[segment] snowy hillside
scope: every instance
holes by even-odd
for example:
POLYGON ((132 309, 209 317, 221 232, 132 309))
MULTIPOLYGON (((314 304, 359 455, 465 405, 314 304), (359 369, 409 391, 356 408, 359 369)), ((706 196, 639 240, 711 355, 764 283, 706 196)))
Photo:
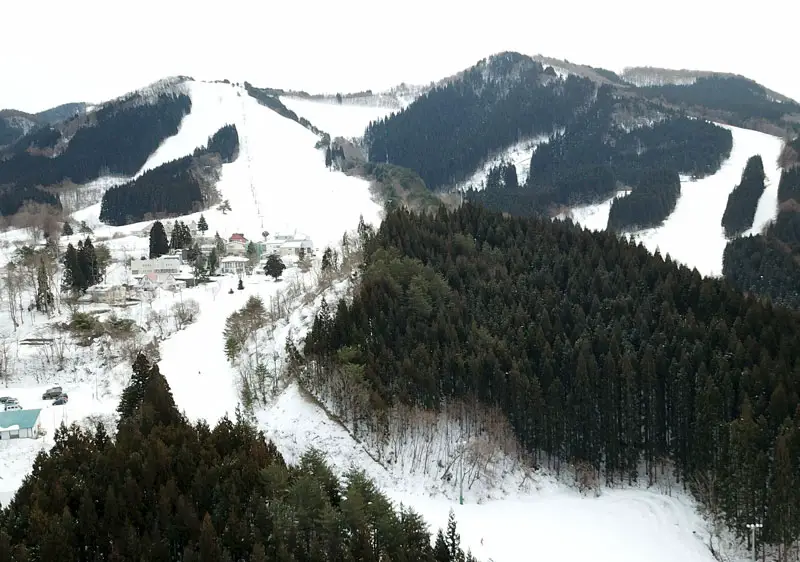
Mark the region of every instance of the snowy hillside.
MULTIPOLYGON (((105 324, 132 320, 139 329, 123 336, 100 334, 86 346, 84 337, 65 325, 73 318, 65 302, 52 318, 33 312, 24 312, 23 323, 15 330, 4 302, 0 308, 0 341, 11 376, 0 395, 16 397, 25 408, 42 408, 43 438, 0 441, 0 503, 7 503, 31 468, 37 452, 52 446, 55 427, 63 421, 91 426, 99 419, 112 426, 120 394, 130 378, 131 351, 157 343, 160 369, 167 379, 178 407, 192 420, 205 419, 212 424, 239 406, 246 364, 232 365, 226 356, 223 334, 226 319, 252 296, 258 296, 277 319, 260 333, 260 352, 275 366, 284 364, 286 339, 301 343, 324 296, 331 304, 352 289, 345 272, 339 280, 324 280, 318 251, 312 269, 304 272, 292 262, 278 283, 259 274, 243 276, 243 290, 237 290, 237 276, 220 276, 200 287, 144 292, 122 306, 87 303, 76 305, 76 311, 105 324), (58 383, 69 395, 69 403, 60 407, 40 398, 46 389, 58 383), (188 320, 179 312, 194 309, 188 320)), ((498 562, 545 558, 665 562, 711 562, 705 525, 691 500, 679 490, 603 489, 586 498, 545 471, 535 471, 523 462, 494 453, 475 479, 465 479, 463 505, 459 505, 454 452, 467 442, 445 422, 433 421, 424 443, 404 443, 399 458, 380 457, 292 381, 281 381, 269 403, 254 406, 254 419, 290 463, 311 446, 323 450, 338 473, 355 466, 366 471, 391 498, 419 511, 434 529, 446 523, 448 511, 454 509, 464 542, 481 560, 498 562), (413 460, 403 454, 418 447, 427 453, 413 460)), ((359 216, 378 226, 379 206, 371 199, 366 182, 326 169, 322 153, 313 147, 318 138, 303 127, 259 104, 240 88, 224 83, 187 82, 193 108, 176 135, 166 140, 141 171, 193 152, 224 124, 235 123, 241 140, 238 160, 223 166, 219 187, 222 198, 230 200, 231 212, 204 211, 211 231, 226 236, 236 231, 257 239, 262 230, 309 233, 318 249, 337 242, 358 223, 359 216)), ((97 203, 72 215, 95 227, 94 240, 108 246, 115 261, 106 277, 109 283, 133 282, 124 258, 147 254, 148 239, 137 235, 148 223, 111 227, 100 224, 97 203)), ((382 108, 354 112, 352 108, 291 102, 290 108, 333 135, 361 130, 382 108)), ((732 160, 718 175, 725 183, 711 193, 728 192, 737 182, 745 160, 758 148, 767 163, 772 161, 762 134, 751 138, 736 131, 732 160)), ((4 263, 15 246, 31 242, 21 230, 3 234, 4 263)), ((766 203, 757 220, 771 216, 766 203)), ((764 198, 776 195, 772 185, 764 198)), ((62 241, 78 242, 78 234, 62 241)))
MULTIPOLYGON (((244 231, 248 237, 259 237, 263 229, 272 232, 300 232, 309 235, 318 247, 339 240, 343 232, 356 225, 361 213, 369 223, 377 219, 380 207, 372 201, 367 182, 328 170, 324 164, 324 154, 313 147, 319 138, 302 126, 261 105, 241 88, 230 84, 192 81, 184 84, 192 100, 192 110, 184 119, 177 134, 167 139, 149 159, 138 174, 191 153, 197 147, 206 144, 209 137, 226 124, 236 124, 240 140, 240 154, 235 162, 223 165, 218 187, 222 199, 230 202, 232 212, 225 214, 216 210, 203 211, 211 228, 223 235, 244 231)), ((104 228, 99 221, 99 204, 75 214, 75 220, 84 220, 99 233, 132 232, 144 229, 144 223, 113 229, 104 228)), ((200 217, 198 212, 189 219, 200 217)))
MULTIPOLYGON (((696 267, 701 274, 716 276, 722 273, 722 256, 727 242, 720 222, 727 203, 728 195, 739 182, 747 160, 753 155, 760 154, 764 163, 767 188, 759 201, 753 226, 746 235, 758 233, 777 215, 777 191, 780 175, 776 162, 781 146, 781 139, 760 132, 725 126, 733 132, 733 147, 730 157, 716 174, 696 181, 682 178, 681 195, 674 211, 661 227, 636 232, 632 236, 652 251, 659 250, 663 256, 668 254, 674 259, 690 267, 696 267)), ((606 228, 611 205, 611 199, 599 204, 575 208, 570 212, 574 221, 592 230, 601 230, 606 228)))
POLYGON ((489 170, 494 167, 504 162, 514 163, 517 173, 518 180, 520 184, 525 182, 529 174, 531 156, 535 147, 547 141, 549 137, 545 135, 519 141, 497 154, 487 159, 468 179, 458 184, 457 188, 462 190, 471 189, 483 189, 489 170))
POLYGON ((309 100, 296 97, 283 96, 280 99, 283 104, 299 116, 307 119, 312 123, 335 138, 339 136, 347 138, 355 138, 363 136, 365 130, 369 123, 389 115, 397 109, 384 106, 359 104, 349 101, 339 104, 334 100, 327 101, 319 100, 309 100))

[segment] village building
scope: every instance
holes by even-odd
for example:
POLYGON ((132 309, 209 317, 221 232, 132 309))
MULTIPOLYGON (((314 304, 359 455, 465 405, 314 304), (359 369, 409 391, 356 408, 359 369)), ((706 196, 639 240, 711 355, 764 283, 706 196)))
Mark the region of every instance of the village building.
POLYGON ((156 283, 162 283, 169 277, 174 277, 180 274, 182 262, 180 256, 172 255, 167 255, 152 259, 131 260, 131 275, 138 280, 146 276, 156 283))
POLYGON ((248 242, 242 233, 233 233, 226 244, 226 250, 227 254, 235 256, 241 256, 245 255, 248 242))
POLYGON ((247 266, 249 262, 248 258, 240 256, 228 256, 220 260, 220 267, 223 274, 231 274, 240 276, 246 274, 247 266))
POLYGON ((88 287, 84 295, 78 300, 84 302, 88 302, 110 304, 123 304, 127 298, 127 288, 121 285, 115 285, 100 284, 88 287))
POLYGON ((314 250, 313 243, 309 237, 295 233, 291 235, 283 234, 275 234, 262 243, 260 243, 261 249, 259 253, 259 257, 270 256, 268 255, 277 254, 282 257, 298 257, 302 251, 305 255, 312 255, 314 250))
POLYGON ((40 430, 40 421, 39 421, 41 409, 33 409, 29 410, 21 410, 0 412, 0 440, 4 440, 24 438, 34 439, 38 437, 40 430))

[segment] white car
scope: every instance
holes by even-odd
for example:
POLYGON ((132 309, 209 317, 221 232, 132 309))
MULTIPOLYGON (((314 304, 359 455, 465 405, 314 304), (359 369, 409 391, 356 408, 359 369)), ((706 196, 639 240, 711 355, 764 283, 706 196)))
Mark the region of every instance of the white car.
POLYGON ((17 403, 6 403, 5 407, 5 411, 13 411, 22 410, 22 407, 17 403))

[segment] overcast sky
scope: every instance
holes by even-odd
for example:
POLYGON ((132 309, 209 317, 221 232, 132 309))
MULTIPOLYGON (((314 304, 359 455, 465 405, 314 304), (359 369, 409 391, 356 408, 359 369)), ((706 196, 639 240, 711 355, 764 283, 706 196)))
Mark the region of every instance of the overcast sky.
POLYGON ((427 83, 458 71, 491 54, 506 50, 551 56, 619 71, 626 66, 644 65, 725 71, 743 74, 800 101, 796 27, 800 10, 797 0, 763 0, 749 5, 724 0, 674 0, 657 4, 633 0, 584 1, 548 0, 545 4, 523 0, 460 1, 448 0, 412 0, 388 2, 377 0, 263 0, 259 2, 187 0, 139 0, 125 3, 113 0, 0 0, 3 48, 0 52, 0 107, 34 112, 69 101, 104 101, 169 75, 183 74, 199 78, 247 80, 256 85, 330 92, 384 89, 401 82, 427 83))

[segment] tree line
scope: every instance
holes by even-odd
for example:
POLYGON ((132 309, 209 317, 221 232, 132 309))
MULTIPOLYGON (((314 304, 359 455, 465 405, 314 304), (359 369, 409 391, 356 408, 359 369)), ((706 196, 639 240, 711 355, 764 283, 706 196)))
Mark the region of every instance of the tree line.
POLYGON ((726 207, 721 220, 721 224, 724 229, 726 237, 730 239, 740 235, 752 227, 759 201, 765 190, 765 173, 760 155, 755 155, 748 159, 739 184, 735 186, 728 196, 726 207))
POLYGON ((723 256, 723 276, 740 290, 753 294, 768 297, 775 303, 796 308, 800 306, 800 205, 800 169, 791 161, 787 161, 781 175, 778 190, 778 212, 775 220, 766 228, 764 232, 754 236, 735 238, 727 243, 723 256))
POLYGON ((111 261, 110 254, 106 246, 94 247, 90 237, 84 240, 79 240, 77 248, 69 243, 62 259, 64 270, 62 281, 62 290, 74 292, 84 292, 91 286, 101 283, 105 277, 106 270, 111 261))
POLYGON ((469 189, 466 194, 468 199, 491 209, 520 216, 549 214, 566 206, 595 203, 611 197, 623 186, 639 192, 631 201, 619 200, 613 219, 615 225, 653 225, 665 220, 674 209, 680 192, 675 180, 681 173, 698 178, 715 173, 729 156, 733 144, 731 131, 707 122, 678 116, 669 116, 655 123, 628 130, 616 126, 614 117, 620 102, 615 98, 611 86, 601 86, 594 101, 589 108, 561 131, 551 135, 548 142, 538 145, 531 156, 530 171, 526 184, 516 189, 495 189, 493 184, 482 190, 469 189))
POLYGON ((166 138, 176 134, 183 118, 191 109, 191 99, 186 94, 172 95, 163 94, 153 103, 145 103, 137 105, 109 103, 90 115, 76 117, 64 124, 78 127, 62 151, 52 158, 38 152, 54 149, 56 143, 61 140, 61 134, 50 133, 45 130, 37 130, 16 142, 15 146, 25 149, 15 151, 10 159, 0 159, 0 185, 12 185, 18 188, 56 185, 68 179, 75 183, 80 184, 93 180, 104 174, 130 176, 139 171, 149 157, 166 138))
POLYGON ((147 171, 132 181, 111 188, 104 193, 101 203, 100 221, 117 226, 141 221, 153 216, 164 217, 185 215, 201 210, 215 203, 220 198, 215 186, 221 164, 231 162, 238 156, 239 138, 235 125, 226 125, 210 137, 206 146, 196 149, 193 154, 166 163, 147 171))
POLYGON ((625 196, 614 199, 611 205, 607 227, 611 230, 634 230, 659 226, 669 217, 674 210, 681 192, 680 178, 676 171, 668 170, 653 170, 644 177, 633 191, 625 196))
POLYGON ((682 106, 688 109, 705 113, 707 117, 712 118, 711 111, 724 117, 726 122, 731 125, 749 128, 755 120, 765 120, 782 126, 784 115, 800 112, 800 105, 795 102, 780 102, 773 99, 763 86, 742 76, 711 75, 697 78, 690 84, 667 84, 635 88, 638 93, 652 99, 661 99, 671 104, 682 106))
POLYGON ((526 56, 515 53, 503 53, 481 61, 458 78, 429 91, 404 109, 383 119, 370 123, 364 137, 370 161, 390 163, 412 169, 419 174, 430 189, 436 189, 466 179, 492 153, 505 148, 522 138, 549 133, 571 121, 579 110, 590 102, 595 92, 595 85, 589 80, 571 75, 564 80, 546 74, 542 65, 526 56))
POLYGON ((460 548, 460 537, 452 516, 446 534, 440 531, 434 546, 423 518, 408 508, 396 509, 364 474, 353 469, 340 479, 318 451, 309 450, 295 466, 287 465, 276 448, 238 412, 235 420, 224 418, 213 428, 203 421, 191 425, 175 406, 168 383, 160 371, 141 354, 134 361, 131 382, 122 395, 118 409, 119 419, 114 438, 101 423, 92 431, 74 425, 57 429, 52 450, 40 452, 32 470, 7 508, 0 512, 0 560, 15 562, 102 560, 172 562, 360 561, 471 562, 475 559, 460 548))
POLYGON ((452 402, 473 399, 504 412, 518 440, 535 462, 560 472, 568 462, 607 484, 641 481, 654 484, 667 472, 697 494, 715 521, 727 523, 741 537, 749 536, 748 523, 763 522, 763 540, 788 549, 800 535, 800 518, 795 507, 800 500, 800 319, 792 312, 746 296, 724 282, 701 275, 608 232, 588 232, 570 223, 536 218, 513 218, 467 203, 456 211, 424 215, 394 209, 368 243, 362 281, 350 304, 344 301, 317 316, 302 351, 314 377, 338 377, 337 385, 348 385, 347 398, 365 396, 357 416, 362 431, 384 432, 381 412, 397 403, 437 410, 452 402))

